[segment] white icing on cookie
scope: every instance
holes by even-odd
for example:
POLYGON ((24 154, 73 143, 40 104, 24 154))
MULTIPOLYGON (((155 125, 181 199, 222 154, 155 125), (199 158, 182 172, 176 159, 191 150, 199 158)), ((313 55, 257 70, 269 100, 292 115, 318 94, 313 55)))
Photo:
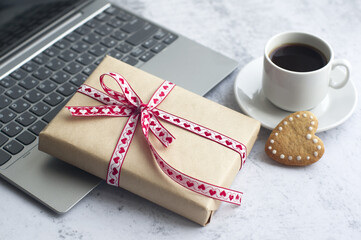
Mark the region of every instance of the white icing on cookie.
POLYGON ((278 152, 275 150, 273 150, 272 153, 275 154, 278 152))
POLYGON ((271 138, 270 143, 273 144, 274 142, 273 138, 272 140, 271 138))
POLYGON ((283 155, 282 153, 280 156, 281 159, 284 159, 285 157, 284 153, 283 155))
POLYGON ((301 156, 297 156, 296 160, 297 159, 299 162, 301 160, 301 156))
POLYGON ((314 154, 315 158, 316 157, 318 156, 318 152, 315 151, 314 154))
POLYGON ((318 139, 313 139, 313 143, 318 143, 318 139))
POLYGON ((292 156, 289 156, 288 159, 289 160, 291 161, 293 159, 292 156))
POLYGON ((307 134, 306 137, 306 138, 310 140, 312 138, 311 134, 307 134))

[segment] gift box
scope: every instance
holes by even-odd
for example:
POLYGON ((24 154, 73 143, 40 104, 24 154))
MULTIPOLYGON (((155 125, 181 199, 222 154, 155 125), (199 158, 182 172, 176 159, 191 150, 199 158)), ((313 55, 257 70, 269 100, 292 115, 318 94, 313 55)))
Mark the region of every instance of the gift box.
POLYGON ((204 226, 209 223, 212 215, 224 198, 226 202, 236 203, 235 198, 240 202, 239 194, 228 189, 252 148, 260 128, 260 123, 255 120, 181 88, 143 71, 107 56, 67 104, 40 134, 39 149, 105 180, 110 184, 119 186, 181 215, 204 226), (92 116, 92 113, 102 110, 104 114, 92 116), (118 98, 126 107, 113 102, 118 98), (109 116, 109 112, 126 115, 109 116), (130 101, 134 101, 134 106, 130 106, 130 101), (128 142, 125 147, 121 141, 128 142), (102 106, 97 109, 90 106, 102 106), (110 100, 109 94, 115 98, 110 100), (86 95, 88 90, 92 95, 86 95), (103 105, 108 101, 110 105, 103 105), (163 88, 170 91, 165 92, 163 88), (123 161, 118 159, 124 157, 123 161), (160 98, 159 103, 156 97, 160 98))

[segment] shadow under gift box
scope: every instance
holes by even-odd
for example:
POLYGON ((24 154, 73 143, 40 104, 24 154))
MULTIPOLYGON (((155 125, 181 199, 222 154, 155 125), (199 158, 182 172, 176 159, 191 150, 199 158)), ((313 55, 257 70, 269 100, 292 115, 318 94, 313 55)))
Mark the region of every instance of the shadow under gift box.
MULTIPOLYGON (((106 179, 109 160, 128 117, 73 117, 65 107, 59 113, 40 134, 39 149, 64 161, 80 168, 103 179, 106 179)), ((212 214, 219 206, 220 202, 189 190, 178 184, 164 174, 157 164, 150 150, 139 123, 123 164, 120 176, 119 186, 181 215, 203 226, 210 222, 212 214)), ((162 158, 177 170, 200 180, 223 187, 229 187, 240 169, 241 159, 238 153, 226 147, 166 122, 160 119, 160 121, 176 139, 168 148, 164 147, 153 134, 149 133, 150 141, 162 158)), ((176 86, 158 108, 221 133, 246 145, 248 155, 253 146, 260 128, 260 123, 255 120, 181 88, 176 86)), ((99 82, 100 74, 111 72, 119 73, 125 78, 144 103, 147 103, 157 89, 162 84, 163 80, 134 67, 107 56, 84 83, 103 92, 99 82)), ((76 93, 67 104, 67 106, 94 106, 103 104, 80 93, 76 93)), ((106 77, 105 82, 107 86, 117 91, 121 92, 120 88, 112 78, 106 77)))

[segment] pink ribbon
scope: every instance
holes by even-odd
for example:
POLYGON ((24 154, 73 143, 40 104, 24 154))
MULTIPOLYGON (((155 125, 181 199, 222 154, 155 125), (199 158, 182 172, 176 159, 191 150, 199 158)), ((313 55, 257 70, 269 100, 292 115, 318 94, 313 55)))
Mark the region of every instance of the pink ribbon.
POLYGON ((239 153, 242 167, 245 161, 247 152, 245 145, 222 134, 200 125, 156 108, 168 95, 176 85, 165 80, 155 92, 147 104, 144 104, 125 79, 120 75, 116 73, 107 73, 100 76, 100 83, 105 93, 86 85, 79 86, 78 92, 86 95, 104 104, 100 106, 66 106, 73 116, 83 116, 90 117, 99 116, 122 117, 129 117, 121 133, 109 162, 106 182, 111 185, 119 186, 119 178, 122 166, 136 129, 138 122, 141 123, 142 130, 152 152, 158 165, 165 174, 177 183, 190 190, 214 199, 238 205, 241 203, 242 192, 214 185, 192 177, 181 172, 171 166, 160 156, 152 145, 149 139, 149 130, 153 133, 164 146, 168 147, 175 139, 173 135, 160 123, 159 118, 198 135, 218 143, 239 153), (103 80, 105 76, 110 76, 117 82, 123 93, 118 92, 107 87, 103 80))

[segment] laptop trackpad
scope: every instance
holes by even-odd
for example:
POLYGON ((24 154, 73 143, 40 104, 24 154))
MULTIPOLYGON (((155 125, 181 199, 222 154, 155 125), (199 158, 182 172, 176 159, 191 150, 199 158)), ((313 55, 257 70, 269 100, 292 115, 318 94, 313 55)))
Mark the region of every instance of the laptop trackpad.
POLYGON ((22 189, 29 194, 58 213, 62 213, 67 211, 100 183, 101 179, 98 178, 70 165, 52 157, 35 149, 29 153, 30 154, 18 160, 8 168, 2 172, 4 176, 9 178, 17 187, 22 189))
POLYGON ((172 82, 184 88, 200 95, 204 95, 206 93, 235 69, 239 63, 214 51, 199 44, 184 37, 180 36, 179 38, 162 52, 140 67, 143 70, 164 79, 172 82))

